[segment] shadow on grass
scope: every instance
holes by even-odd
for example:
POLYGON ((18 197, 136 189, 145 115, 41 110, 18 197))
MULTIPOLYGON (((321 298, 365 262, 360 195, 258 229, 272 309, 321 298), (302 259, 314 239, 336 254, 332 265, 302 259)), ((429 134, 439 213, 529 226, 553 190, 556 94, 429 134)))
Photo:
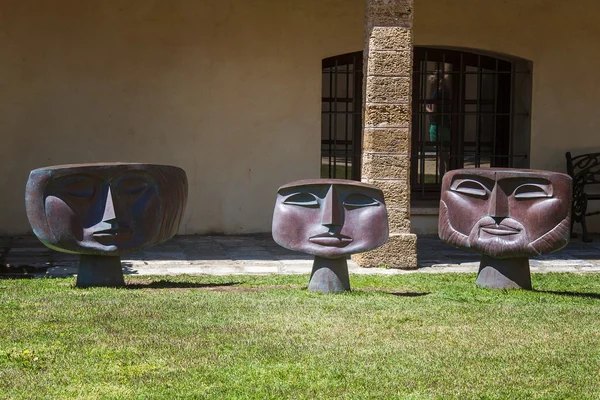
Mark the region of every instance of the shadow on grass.
POLYGON ((424 292, 422 293, 414 292, 381 292, 383 293, 395 296, 404 297, 419 297, 426 296, 432 293, 428 292, 424 292))
POLYGON ((551 294, 571 297, 588 298, 596 299, 600 299, 600 293, 582 293, 578 292, 558 291, 552 291, 538 290, 534 289, 533 292, 551 294))
POLYGON ((127 283, 124 289, 195 289, 200 289, 221 288, 234 287, 242 283, 240 282, 212 283, 203 283, 181 282, 176 282, 164 280, 159 280, 146 283, 127 283))
POLYGON ((24 273, 26 274, 20 273, 17 273, 13 274, 1 274, 0 276, 0 280, 11 280, 28 279, 32 279, 36 277, 36 275, 34 274, 30 274, 24 273))
POLYGON ((37 267, 24 265, 22 266, 15 266, 4 264, 0 264, 0 280, 9 279, 31 279, 38 276, 44 275, 50 266, 37 267))
POLYGON ((432 293, 426 292, 421 293, 417 292, 394 292, 380 291, 380 293, 400 297, 420 297, 428 295, 432 293))
POLYGON ((401 297, 419 297, 426 296, 432 293, 428 292, 405 292, 393 291, 373 289, 359 289, 357 290, 353 289, 351 290, 355 292, 372 293, 379 293, 384 294, 401 297))

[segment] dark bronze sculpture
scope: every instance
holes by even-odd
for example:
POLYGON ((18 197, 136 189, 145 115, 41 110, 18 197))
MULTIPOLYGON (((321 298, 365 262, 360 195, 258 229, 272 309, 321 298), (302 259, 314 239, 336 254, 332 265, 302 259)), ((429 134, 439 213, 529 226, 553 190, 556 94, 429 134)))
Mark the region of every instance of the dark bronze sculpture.
POLYGON ((388 221, 387 212, 382 191, 374 186, 353 181, 337 179, 315 179, 295 182, 279 187, 274 213, 272 229, 273 238, 279 245, 292 250, 301 251, 315 256, 309 287, 310 291, 332 293, 350 290, 350 285, 346 255, 368 251, 383 245, 388 240, 388 221))
POLYGON ((572 180, 568 175, 546 171, 490 168, 492 169, 464 169, 451 171, 445 174, 443 179, 439 219, 439 235, 442 240, 454 246, 473 250, 482 253, 477 283, 480 286, 494 288, 518 288, 531 289, 529 257, 560 250, 568 243, 570 227, 572 180))
POLYGON ((77 278, 77 286, 124 286, 124 280, 119 255, 166 241, 176 234, 187 200, 187 180, 185 172, 177 167, 160 165, 123 163, 103 163, 97 164, 63 165, 37 169, 31 172, 26 186, 26 208, 29 221, 36 236, 49 248, 63 252, 81 254, 77 278))

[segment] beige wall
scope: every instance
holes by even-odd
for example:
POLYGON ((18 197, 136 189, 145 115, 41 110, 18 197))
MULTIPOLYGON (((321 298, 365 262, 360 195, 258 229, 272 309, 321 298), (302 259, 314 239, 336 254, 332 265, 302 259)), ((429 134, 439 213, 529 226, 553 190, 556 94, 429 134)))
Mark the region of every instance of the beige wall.
MULTIPOLYGON (((302 177, 318 177, 319 167, 321 58, 362 49, 364 0, 313 0, 291 1, 261 0, 88 0, 0 0, 0 91, 3 105, 0 109, 0 187, 4 188, 0 219, 0 234, 28 232, 23 202, 24 185, 30 169, 51 164, 99 161, 137 161, 176 164, 188 171, 191 195, 180 233, 243 233, 269 230, 274 193, 279 184, 302 177)), ((564 151, 600 151, 600 84, 598 44, 600 40, 600 4, 595 0, 564 1, 560 0, 415 0, 415 44, 473 48, 525 58, 533 62, 533 89, 531 167, 564 171, 564 151)), ((593 230, 600 231, 600 217, 591 218, 593 230)))
POLYGON ((0 109, 0 187, 4 188, 0 212, 0 234, 28 232, 23 197, 29 170, 52 164, 106 161, 133 161, 173 164, 186 169, 190 185, 189 204, 179 233, 215 232, 238 233, 269 231, 277 186, 299 178, 318 177, 320 160, 320 114, 321 58, 361 48, 363 35, 363 1, 331 0, 274 1, 270 0, 125 0, 119 1, 89 0, 0 0, 0 92, 3 100, 0 109))

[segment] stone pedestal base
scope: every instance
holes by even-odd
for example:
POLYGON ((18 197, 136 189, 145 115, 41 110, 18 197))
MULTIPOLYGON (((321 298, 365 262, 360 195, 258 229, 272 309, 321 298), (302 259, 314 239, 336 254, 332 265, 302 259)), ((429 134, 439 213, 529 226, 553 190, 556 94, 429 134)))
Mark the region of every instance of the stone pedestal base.
POLYGON ((78 268, 76 287, 83 287, 103 286, 108 287, 120 287, 125 286, 124 277, 121 265, 121 260, 119 256, 107 256, 81 255, 78 268))
POLYGON ((350 286, 348 268, 347 262, 345 257, 330 259, 323 258, 315 256, 313 267, 308 288, 308 290, 312 292, 331 293, 338 293, 350 290, 350 286))
POLYGON ((387 243, 380 247, 374 250, 369 252, 352 255, 352 260, 363 267, 377 267, 383 265, 394 268, 405 269, 415 269, 418 267, 417 258, 417 236, 414 234, 396 234, 390 236, 387 243))
POLYGON ((498 259, 483 255, 482 256, 476 284, 482 287, 498 289, 523 289, 532 290, 529 261, 527 257, 518 258, 498 259))

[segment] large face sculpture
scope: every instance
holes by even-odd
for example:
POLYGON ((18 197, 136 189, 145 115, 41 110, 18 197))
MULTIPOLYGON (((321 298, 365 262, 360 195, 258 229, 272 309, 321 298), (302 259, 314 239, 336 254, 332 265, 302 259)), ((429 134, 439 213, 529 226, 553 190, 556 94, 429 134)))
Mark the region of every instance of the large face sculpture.
POLYGON ((496 258, 529 257, 557 250, 565 246, 569 240, 571 184, 571 178, 566 174, 532 170, 476 169, 463 169, 449 172, 443 178, 439 223, 439 235, 442 240, 458 247, 468 248, 496 258))
POLYGON ((184 171, 177 167, 157 165, 108 163, 100 164, 66 165, 37 169, 31 172, 26 191, 26 205, 28 217, 35 234, 46 245, 57 250, 82 254, 117 255, 169 239, 176 233, 187 199, 187 179, 184 171))
POLYGON ((278 244, 289 249, 300 251, 326 258, 337 258, 346 255, 371 250, 384 244, 388 238, 388 222, 386 209, 382 191, 374 186, 351 181, 331 179, 314 179, 294 182, 279 188, 273 218, 273 237, 278 244))

